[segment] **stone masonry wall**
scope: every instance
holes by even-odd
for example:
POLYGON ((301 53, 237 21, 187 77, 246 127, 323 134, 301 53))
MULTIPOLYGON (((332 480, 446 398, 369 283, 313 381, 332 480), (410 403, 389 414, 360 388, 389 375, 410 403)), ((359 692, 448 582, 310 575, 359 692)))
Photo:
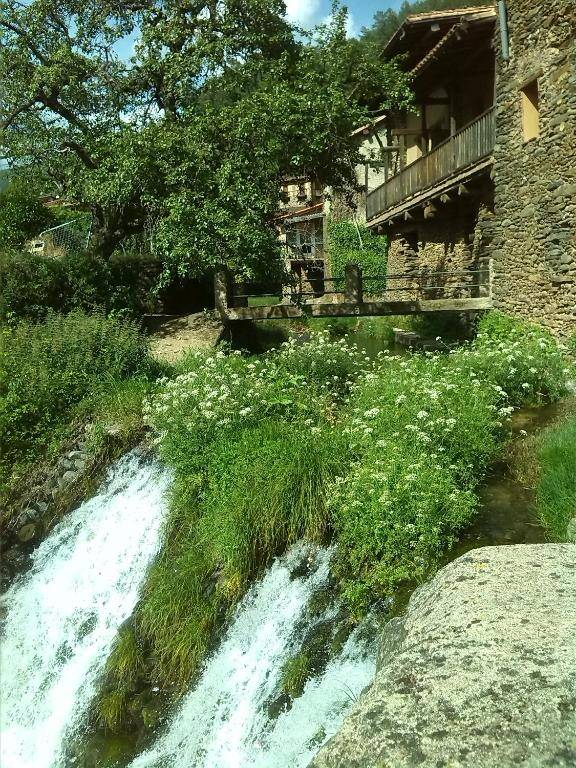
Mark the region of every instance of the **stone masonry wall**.
POLYGON ((447 271, 475 270, 481 268, 485 269, 487 279, 486 243, 483 228, 484 222, 493 220, 491 182, 487 179, 483 187, 469 197, 461 198, 442 206, 435 217, 394 228, 390 233, 390 247, 388 259, 388 274, 407 274, 415 276, 406 280, 389 280, 388 289, 413 287, 413 291, 405 290, 390 293, 390 299, 416 298, 418 291, 417 275, 422 276, 422 286, 443 286, 443 291, 425 290, 421 293, 421 298, 464 297, 471 295, 466 289, 456 287, 477 280, 477 276, 448 276, 437 274, 447 271))
POLYGON ((508 22, 510 41, 510 60, 502 60, 499 29, 495 38, 497 56, 495 178, 495 216, 487 227, 494 272, 493 294, 495 306, 509 313, 545 324, 557 333, 570 335, 576 331, 576 5, 575 0, 548 0, 544 3, 531 0, 508 0, 508 22), (538 78, 540 136, 525 143, 522 125, 521 89, 533 78, 538 78))

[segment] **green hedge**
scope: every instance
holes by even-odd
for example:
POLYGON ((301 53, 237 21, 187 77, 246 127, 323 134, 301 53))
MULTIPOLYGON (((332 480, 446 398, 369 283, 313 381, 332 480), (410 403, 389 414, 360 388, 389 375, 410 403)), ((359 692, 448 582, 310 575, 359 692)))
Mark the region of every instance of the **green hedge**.
MULTIPOLYGON (((351 220, 337 222, 331 221, 328 228, 330 261, 334 277, 343 277, 346 265, 350 263, 358 264, 367 276, 380 276, 385 275, 387 267, 388 239, 384 236, 375 235, 363 224, 357 224, 351 220)), ((372 280, 365 287, 365 293, 381 293, 385 288, 385 280, 372 280)))

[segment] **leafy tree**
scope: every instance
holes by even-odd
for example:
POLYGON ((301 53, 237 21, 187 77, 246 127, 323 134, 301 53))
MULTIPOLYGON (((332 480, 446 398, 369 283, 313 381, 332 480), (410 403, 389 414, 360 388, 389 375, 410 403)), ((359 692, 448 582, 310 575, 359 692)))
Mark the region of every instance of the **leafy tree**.
POLYGON ((383 64, 345 39, 345 11, 335 8, 330 25, 321 26, 309 40, 286 22, 283 0, 112 0, 80 2, 76 0, 0 0, 0 78, 2 89, 0 149, 9 158, 46 176, 62 196, 94 214, 96 247, 107 259, 121 241, 153 222, 157 245, 164 257, 167 274, 197 275, 224 261, 238 274, 248 278, 271 273, 281 262, 273 222, 282 176, 304 173, 337 187, 351 182, 356 150, 348 134, 366 117, 366 107, 379 93, 380 106, 398 106, 409 100, 406 76, 392 63, 383 64), (118 55, 118 45, 129 36, 136 39, 133 57, 127 62, 118 55))
POLYGON ((477 0, 416 0, 412 2, 405 0, 397 11, 391 8, 375 12, 372 27, 363 27, 360 38, 361 42, 368 44, 374 44, 381 50, 403 22, 408 15, 440 10, 446 10, 454 8, 464 8, 478 5, 477 0))

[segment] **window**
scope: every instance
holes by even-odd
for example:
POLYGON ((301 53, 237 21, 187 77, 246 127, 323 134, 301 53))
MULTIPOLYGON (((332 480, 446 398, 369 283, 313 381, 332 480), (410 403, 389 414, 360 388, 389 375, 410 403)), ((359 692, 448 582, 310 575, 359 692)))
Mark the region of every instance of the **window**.
POLYGON ((539 97, 538 80, 534 79, 521 89, 523 136, 525 142, 538 138, 540 133, 539 122, 539 97))

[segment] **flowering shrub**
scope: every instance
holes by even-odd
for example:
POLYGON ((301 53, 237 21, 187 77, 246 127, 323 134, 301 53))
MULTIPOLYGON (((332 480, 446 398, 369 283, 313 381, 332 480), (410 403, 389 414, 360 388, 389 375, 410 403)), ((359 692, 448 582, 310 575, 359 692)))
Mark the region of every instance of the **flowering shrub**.
POLYGON ((475 487, 500 450, 513 410, 521 405, 559 397, 565 390, 567 378, 571 373, 559 345, 546 333, 530 326, 518 326, 506 318, 502 324, 489 318, 481 326, 479 338, 473 344, 446 355, 423 355, 404 358, 381 356, 377 368, 364 374, 352 387, 350 399, 344 413, 343 428, 358 459, 355 468, 342 480, 332 499, 335 532, 339 542, 338 567, 351 608, 359 614, 376 595, 388 594, 401 582, 422 579, 433 569, 452 542, 459 528, 471 518, 476 508, 475 487))
POLYGON ((344 595, 354 615, 360 616, 377 596, 391 593, 400 583, 421 580, 430 572, 431 564, 436 563, 453 542, 457 531, 470 520, 476 510, 477 500, 473 491, 458 487, 453 473, 426 452, 413 452, 406 448, 397 448, 391 453, 374 450, 365 456, 347 482, 340 483, 334 494, 335 524, 339 544, 337 568, 344 585, 344 595))
POLYGON ((313 428, 330 416, 332 398, 346 391, 357 377, 371 367, 370 360, 357 348, 347 344, 345 340, 330 342, 328 333, 313 334, 309 342, 299 343, 293 340, 284 343, 278 350, 258 358, 247 358, 236 352, 226 353, 222 350, 215 352, 195 351, 188 356, 185 371, 173 379, 160 380, 161 390, 145 406, 144 418, 157 432, 156 440, 166 458, 172 462, 183 453, 201 453, 206 444, 226 432, 233 434, 262 420, 279 419, 302 423, 304 427, 313 428))
POLYGON ((574 367, 569 365, 565 355, 566 349, 555 340, 550 333, 538 326, 513 320, 506 316, 495 312, 489 314, 481 321, 477 337, 471 348, 460 350, 456 353, 464 366, 468 366, 480 378, 501 387, 505 391, 510 404, 516 406, 528 403, 536 403, 546 400, 556 400, 565 393, 567 380, 575 375, 574 367))

